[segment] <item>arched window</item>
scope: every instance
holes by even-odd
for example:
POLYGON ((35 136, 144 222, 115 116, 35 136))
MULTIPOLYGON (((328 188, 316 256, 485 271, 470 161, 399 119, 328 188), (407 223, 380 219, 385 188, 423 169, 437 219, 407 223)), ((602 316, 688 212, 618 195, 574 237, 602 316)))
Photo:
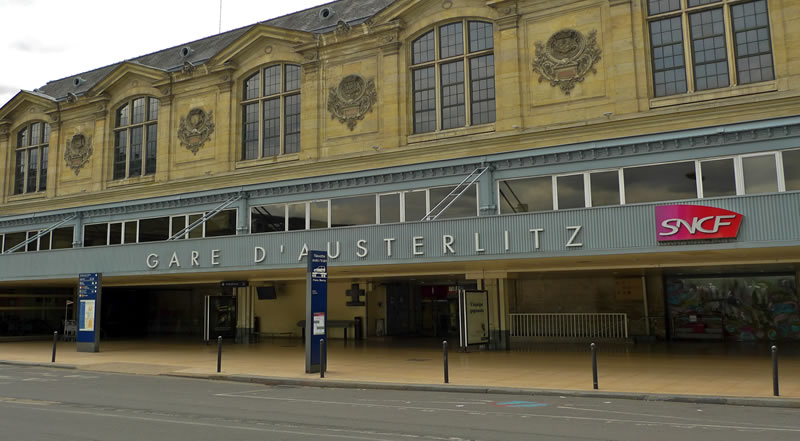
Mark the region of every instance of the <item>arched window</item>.
POLYGON ((50 129, 50 125, 43 122, 35 122, 23 128, 17 133, 15 174, 14 181, 14 194, 32 193, 46 190, 50 129))
POLYGON ((301 74, 300 66, 289 64, 279 64, 265 67, 244 80, 242 102, 242 160, 246 160, 300 152, 300 96, 301 74))
POLYGON ((159 103, 158 99, 151 97, 137 97, 125 103, 117 109, 115 114, 113 180, 152 174, 156 172, 157 144, 157 124, 159 103))
POLYGON ((414 134, 494 122, 496 118, 493 43, 493 25, 487 22, 464 20, 438 26, 414 40, 412 44, 413 114, 414 134))

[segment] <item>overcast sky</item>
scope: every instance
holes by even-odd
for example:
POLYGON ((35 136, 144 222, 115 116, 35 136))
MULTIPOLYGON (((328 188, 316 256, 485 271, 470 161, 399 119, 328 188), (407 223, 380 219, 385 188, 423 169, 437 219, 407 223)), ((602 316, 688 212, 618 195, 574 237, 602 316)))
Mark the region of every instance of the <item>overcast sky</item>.
MULTIPOLYGON (((52 81, 219 33, 220 19, 220 0, 136 0, 132 1, 104 0, 0 0, 0 15, 3 19, 0 28, 0 107, 21 90, 32 90, 52 81)), ((330 2, 332 0, 222 0, 222 32, 330 2)))

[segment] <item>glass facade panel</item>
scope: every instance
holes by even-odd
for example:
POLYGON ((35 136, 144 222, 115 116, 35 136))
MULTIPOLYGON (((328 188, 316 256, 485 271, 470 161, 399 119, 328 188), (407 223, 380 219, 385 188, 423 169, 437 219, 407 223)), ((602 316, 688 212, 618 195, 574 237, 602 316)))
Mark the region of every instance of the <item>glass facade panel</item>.
POLYGON ((264 69, 264 96, 269 96, 281 93, 281 65, 274 65, 276 66, 271 66, 264 69))
POLYGON ((672 17, 650 22, 650 34, 652 55, 655 97, 686 93, 687 87, 683 43, 681 17, 672 17))
POLYGON ((469 24, 469 52, 475 52, 494 48, 493 47, 493 27, 491 23, 484 22, 470 21, 469 24))
POLYGON ((752 194, 777 192, 777 183, 776 160, 773 154, 768 155, 747 157, 742 158, 742 163, 745 194, 752 194))
POLYGON ((129 221, 124 223, 124 234, 123 239, 125 244, 137 243, 138 228, 137 221, 129 221))
POLYGON ((552 179, 549 175, 544 177, 539 177, 519 179, 500 181, 499 185, 500 203, 500 211, 502 214, 553 210, 553 196, 552 179))
POLYGON ((51 248, 52 232, 50 232, 39 238, 38 243, 39 241, 39 250, 42 251, 50 250, 51 248))
POLYGON ((309 203, 309 216, 310 220, 309 225, 309 229, 323 229, 329 227, 328 220, 328 201, 319 201, 309 203))
POLYGON ((300 66, 296 65, 285 65, 285 91, 289 92, 300 89, 301 81, 301 70, 300 66))
POLYGON ((709 197, 728 196, 736 194, 736 188, 734 162, 733 158, 728 158, 701 162, 702 185, 704 197, 709 197))
MULTIPOLYGON (((184 215, 177 216, 171 217, 170 222, 171 229, 170 230, 170 237, 174 236, 185 228, 186 228, 186 216, 184 215)), ((185 234, 184 237, 180 237, 177 239, 185 239, 185 234)), ((197 227, 200 228, 202 227, 197 227)))
POLYGON ((108 224, 105 223, 101 224, 86 225, 84 228, 83 247, 104 246, 108 244, 108 224))
MULTIPOLYGON (((12 248, 24 242, 27 236, 26 232, 17 232, 13 233, 5 233, 4 238, 3 253, 7 252, 12 248)), ((19 249, 15 252, 22 252, 22 249, 19 249)))
POLYGON ((152 124, 147 127, 147 132, 146 163, 146 167, 145 174, 154 174, 156 171, 157 149, 157 124, 152 124))
POLYGON ((258 157, 259 104, 257 103, 243 105, 243 136, 242 134, 243 143, 242 158, 243 160, 254 159, 258 157))
POLYGON ((734 36, 734 43, 736 51, 736 65, 739 84, 745 84, 766 81, 774 79, 774 70, 770 39, 769 20, 766 0, 760 0, 731 6, 734 36))
POLYGON ((49 150, 48 146, 42 146, 41 149, 40 161, 39 178, 39 182, 38 191, 44 191, 47 186, 47 180, 48 160, 49 150))
POLYGON ((380 224, 397 223, 401 221, 400 214, 400 194, 398 193, 392 194, 380 195, 380 224))
POLYGON ((74 229, 73 227, 64 227, 56 229, 52 232, 52 236, 51 249, 65 249, 72 248, 74 229))
POLYGON ((458 127, 462 127, 466 125, 466 118, 464 80, 464 65, 463 61, 441 64, 442 129, 446 129, 458 127))
POLYGON ((436 130, 436 92, 435 67, 428 67, 419 69, 413 71, 414 83, 414 133, 424 133, 436 130))
MULTIPOLYGON (((201 224, 195 228, 188 233, 190 239, 200 238, 204 237, 205 225, 201 224)), ((204 216, 201 214, 190 214, 188 217, 188 222, 187 226, 194 224, 194 223, 199 220, 204 216)))
POLYGON ((286 205, 281 204, 277 205, 271 205, 255 207, 251 210, 251 233, 277 232, 286 231, 286 221, 285 217, 286 209, 286 205))
POLYGON ((598 172, 590 174, 590 180, 592 204, 593 207, 620 205, 619 175, 617 171, 608 171, 606 172, 598 172))
POLYGON ((785 186, 787 191, 793 191, 800 190, 800 150, 791 150, 782 152, 785 186))
POLYGON ((147 121, 154 121, 158 119, 159 102, 158 99, 153 98, 149 98, 149 107, 147 121))
POLYGON ((301 122, 300 118, 301 104, 300 94, 285 96, 285 153, 297 153, 300 149, 300 128, 301 122))
POLYGON ((225 210, 216 214, 205 222, 205 237, 231 236, 236 234, 236 230, 237 210, 225 210))
POLYGON ((493 54, 474 58, 470 60, 471 100, 471 121, 473 125, 489 123, 496 121, 495 94, 494 59, 493 54))
POLYGON ((584 179, 583 175, 572 175, 570 176, 558 176, 556 180, 558 204, 558 209, 585 208, 585 202, 584 179))
MULTIPOLYGON (((477 186, 472 186, 462 194, 443 212, 439 215, 437 219, 449 219, 456 218, 473 217, 477 216, 477 186)), ((448 187, 433 188, 429 190, 430 194, 430 203, 432 208, 445 198, 456 186, 450 186, 448 187)))
POLYGON ((28 150, 28 158, 27 163, 28 167, 27 176, 27 181, 26 192, 36 192, 37 177, 37 173, 39 161, 38 153, 39 153, 38 149, 33 148, 28 150))
POLYGON ((142 126, 131 128, 130 153, 129 176, 141 176, 142 172, 142 154, 143 132, 143 128, 142 126))
POLYGON ((127 140, 128 142, 127 130, 122 130, 114 133, 115 138, 114 159, 113 179, 121 179, 126 177, 127 153, 127 140))
POLYGON ((306 230, 306 203, 299 203, 297 204, 288 204, 289 231, 302 230, 306 230))
POLYGON ((280 97, 263 101, 263 156, 276 156, 280 154, 280 129, 280 97))
POLYGON ((413 191, 404 193, 405 207, 405 222, 413 222, 420 221, 427 213, 427 202, 426 191, 413 191))
POLYGON ((170 217, 161 217, 157 218, 140 219, 139 223, 139 238, 138 242, 145 242, 164 241, 169 238, 170 221, 170 217))
POLYGON ((623 169, 625 187, 626 203, 640 203, 697 198, 696 178, 694 162, 681 162, 676 163, 627 168, 623 169))
POLYGON ((417 64, 426 62, 433 61, 435 57, 435 51, 434 32, 430 31, 417 39, 412 44, 412 59, 413 64, 417 64))
POLYGON ((260 77, 259 73, 257 73, 245 80, 244 84, 243 93, 243 99, 246 100, 258 98, 260 95, 259 87, 260 77))
POLYGON ((132 124, 142 124, 145 120, 145 98, 137 98, 132 101, 132 124))
POLYGON ((331 227, 337 227, 361 225, 368 225, 376 223, 376 197, 372 195, 345 198, 331 199, 330 203, 331 217, 331 227))
POLYGON ((439 28, 440 38, 440 58, 447 58, 464 54, 463 39, 463 25, 461 22, 457 22, 442 26, 439 28))
POLYGON ((692 41, 694 61, 695 84, 696 90, 704 90, 725 87, 730 84, 728 72, 727 53, 725 42, 725 29, 722 8, 693 13, 689 15, 690 29, 692 41))
POLYGON ((121 223, 113 223, 109 225, 109 245, 115 245, 122 244, 122 240, 123 224, 121 223))

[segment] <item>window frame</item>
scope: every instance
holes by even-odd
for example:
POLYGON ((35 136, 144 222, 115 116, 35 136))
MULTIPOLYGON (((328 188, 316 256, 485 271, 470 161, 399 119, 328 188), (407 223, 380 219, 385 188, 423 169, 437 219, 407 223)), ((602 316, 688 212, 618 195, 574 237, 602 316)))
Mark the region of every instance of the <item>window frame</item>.
POLYGON ((11 175, 11 183, 10 188, 12 196, 28 195, 45 192, 47 189, 47 170, 49 167, 50 140, 51 128, 50 124, 42 120, 35 120, 27 123, 21 128, 16 131, 13 140, 14 146, 13 153, 14 157, 13 166, 14 171, 11 175), (29 162, 31 151, 37 151, 36 168, 35 189, 29 190, 30 169, 29 162), (23 169, 22 172, 21 181, 22 186, 20 191, 18 191, 17 182, 19 178, 18 174, 20 165, 18 154, 23 151, 22 158, 23 169), (33 129, 37 124, 39 127, 39 142, 33 144, 32 135, 33 129), (20 135, 26 133, 26 145, 20 145, 20 135), (42 177, 42 171, 46 173, 43 181, 42 177))
POLYGON ((161 104, 159 99, 151 95, 135 95, 117 104, 111 116, 113 127, 111 131, 111 181, 121 181, 132 178, 140 178, 156 174, 158 166, 158 130, 161 104), (131 174, 131 151, 133 132, 136 128, 142 128, 141 149, 141 161, 139 174, 131 174), (125 132, 125 168, 123 176, 117 177, 117 134, 121 132, 125 132), (149 129, 155 125, 155 155, 153 169, 148 171, 148 145, 151 140, 148 135, 149 129), (140 99, 144 99, 144 121, 133 123, 133 112, 134 102, 140 99), (128 112, 128 125, 120 125, 119 113, 127 106, 128 112), (151 101, 157 102, 156 119, 151 119, 151 101))
POLYGON ((484 17, 454 19, 439 23, 418 33, 411 38, 408 51, 409 107, 411 109, 410 130, 411 135, 421 135, 493 124, 497 121, 496 72, 495 43, 497 39, 495 33, 497 27, 494 22, 484 17), (460 61, 463 67, 464 111, 465 124, 455 127, 443 128, 444 112, 443 97, 442 66, 460 61), (471 61, 489 55, 493 56, 493 66, 491 78, 493 84, 494 96, 491 101, 494 108, 494 118, 487 122, 473 123, 472 107, 474 106, 472 87, 474 81, 479 81, 486 78, 476 80, 472 78, 471 61), (415 104, 415 95, 416 91, 414 76, 416 71, 434 67, 435 125, 434 130, 417 131, 417 112, 415 104), (463 53, 445 58, 441 58, 441 28, 456 23, 462 23, 462 35, 463 53), (469 47, 470 41, 469 25, 471 22, 487 24, 492 27, 492 47, 471 52, 469 47), (414 63, 414 44, 429 34, 433 34, 434 55, 432 60, 414 63))
POLYGON ((241 137, 240 147, 241 151, 238 157, 238 161, 251 161, 268 158, 274 158, 286 155, 299 153, 302 145, 302 95, 303 69, 299 63, 288 62, 277 62, 261 66, 242 77, 240 81, 239 110, 241 137), (279 138, 278 155, 265 155, 264 118, 264 103, 275 99, 279 101, 279 138), (295 151, 287 151, 287 119, 286 115, 287 99, 295 96, 299 98, 298 125, 297 133, 298 139, 295 151), (246 118, 246 105, 256 104, 258 108, 258 122, 257 155, 253 157, 247 157, 246 118), (265 95, 266 70, 276 66, 280 66, 280 91, 269 95, 265 95), (298 85, 296 89, 287 90, 287 67, 294 67, 298 69, 298 85), (247 91, 246 82, 258 75, 258 95, 254 98, 246 98, 247 91))
POLYGON ((776 80, 775 57, 775 51, 773 41, 773 22, 770 16, 769 2, 764 0, 767 7, 768 24, 767 29, 770 50, 769 54, 772 59, 772 79, 742 83, 738 70, 738 51, 731 9, 735 6, 756 0, 718 0, 711 3, 689 7, 689 0, 679 0, 679 9, 650 15, 648 0, 643 0, 643 12, 645 19, 645 35, 649 60, 648 67, 648 86, 651 99, 672 98, 760 85, 776 80), (698 90, 695 69, 694 41, 691 34, 690 15, 714 9, 722 9, 723 17, 724 39, 728 80, 727 86, 698 90), (686 91, 671 94, 657 95, 655 88, 655 63, 654 50, 650 25, 654 22, 675 17, 680 17, 682 36, 681 43, 683 50, 683 57, 685 73, 686 91))

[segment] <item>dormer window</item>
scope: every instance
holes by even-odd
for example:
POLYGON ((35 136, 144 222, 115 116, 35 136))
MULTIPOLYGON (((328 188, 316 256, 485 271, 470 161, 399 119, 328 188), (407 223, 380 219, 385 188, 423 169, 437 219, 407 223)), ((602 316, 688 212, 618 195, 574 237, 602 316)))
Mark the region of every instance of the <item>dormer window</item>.
POLYGON ((14 177, 14 194, 21 194, 39 192, 46 190, 50 129, 50 125, 43 122, 35 122, 23 128, 17 133, 15 170, 14 177))
POLYGON ((159 104, 158 99, 151 97, 140 97, 130 100, 119 107, 115 113, 113 178, 115 180, 154 174, 156 170, 157 148, 157 124, 159 104))
POLYGON ((247 160, 300 152, 300 114, 301 104, 300 97, 301 75, 300 65, 278 64, 261 69, 243 81, 242 112, 242 147, 241 160, 247 160))

